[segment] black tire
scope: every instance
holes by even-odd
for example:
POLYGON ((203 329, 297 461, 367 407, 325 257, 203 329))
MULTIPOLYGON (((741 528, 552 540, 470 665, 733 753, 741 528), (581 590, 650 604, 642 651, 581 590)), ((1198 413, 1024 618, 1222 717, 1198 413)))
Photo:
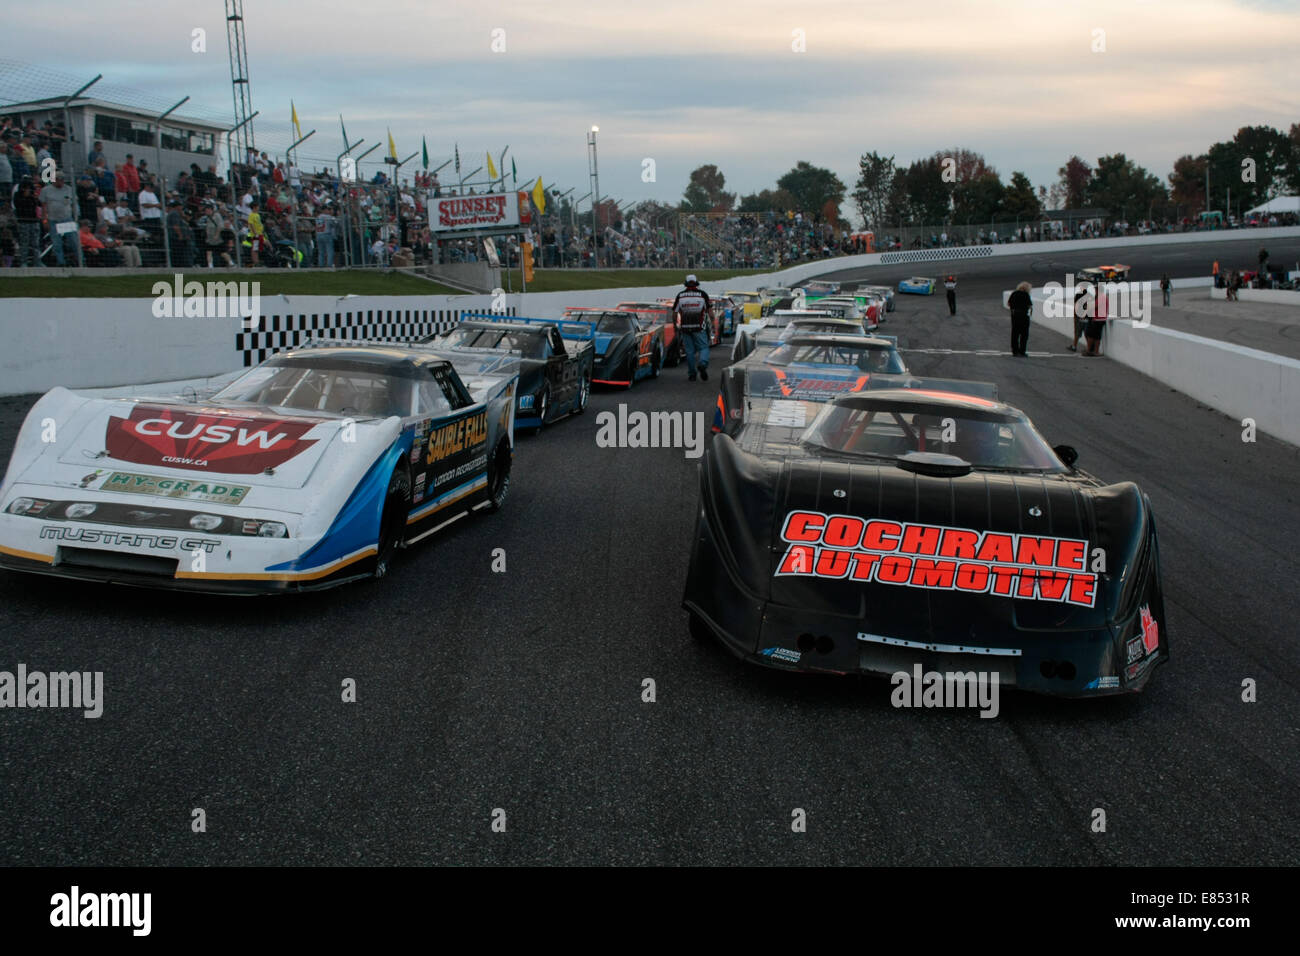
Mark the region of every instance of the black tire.
POLYGON ((651 358, 651 378, 659 378, 663 363, 663 349, 662 345, 657 343, 651 358))
POLYGON ((678 331, 674 338, 674 344, 669 354, 665 355, 664 364, 668 367, 677 367, 684 356, 680 331, 678 331))
POLYGON ((629 390, 635 385, 636 379, 636 373, 639 363, 639 352, 637 343, 633 343, 629 350, 628 357, 628 385, 626 386, 629 390))
POLYGON ((487 477, 488 510, 492 512, 500 511, 508 494, 512 458, 512 454, 508 439, 502 437, 488 462, 487 477))
POLYGON ((591 384, 591 376, 584 372, 580 382, 577 403, 572 414, 579 415, 585 412, 589 399, 591 384))
POLYGON ((398 465, 390 479, 381 520, 374 577, 381 578, 387 574, 394 556, 404 537, 407 517, 410 509, 411 483, 410 477, 405 467, 398 465))
POLYGON ((538 397, 536 410, 539 420, 539 431, 546 423, 546 417, 549 410, 549 383, 544 385, 542 390, 538 397))

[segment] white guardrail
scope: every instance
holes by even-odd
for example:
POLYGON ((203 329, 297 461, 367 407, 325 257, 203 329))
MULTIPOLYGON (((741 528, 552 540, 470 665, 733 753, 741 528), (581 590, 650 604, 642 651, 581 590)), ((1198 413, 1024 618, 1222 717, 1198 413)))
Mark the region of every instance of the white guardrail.
MULTIPOLYGON (((1252 419, 1259 430, 1294 445, 1300 445, 1300 360, 1154 325, 1139 325, 1133 320, 1108 320, 1103 340, 1103 356, 1127 366, 1237 420, 1252 419)), ((1034 305, 1031 322, 1069 338, 1073 336, 1073 320, 1068 302, 1061 316, 1048 316, 1042 307, 1043 289, 1030 290, 1034 305)), ((1205 288, 1211 297, 1224 298, 1223 290, 1213 289, 1211 277, 1175 280, 1175 289, 1205 288)), ((1243 302, 1251 292, 1256 298, 1272 290, 1240 290, 1243 302)), ((1300 301, 1300 293, 1277 292, 1296 301, 1300 301)), ((1003 293, 1004 306, 1010 294, 1009 290, 1003 293)))
MULTIPOLYGON (((0 361, 0 395, 40 393, 54 386, 102 387, 205 378, 257 363, 272 352, 320 337, 354 339, 411 338, 452 327, 462 312, 496 309, 535 317, 559 318, 567 306, 608 306, 623 300, 675 295, 681 285, 505 295, 343 296, 266 295, 260 298, 260 322, 250 331, 239 318, 159 318, 154 313, 155 299, 37 298, 0 299, 0 335, 8 345, 0 361)), ((1204 232, 1175 235, 961 247, 870 254, 815 261, 769 274, 742 276, 705 284, 713 290, 753 290, 760 286, 783 286, 832 271, 901 263, 1099 250, 1136 245, 1223 241, 1226 233, 1204 232)), ((1300 235, 1300 227, 1255 229, 1240 237, 1258 240, 1300 235)), ((184 279, 204 281, 202 270, 192 270, 184 279)))

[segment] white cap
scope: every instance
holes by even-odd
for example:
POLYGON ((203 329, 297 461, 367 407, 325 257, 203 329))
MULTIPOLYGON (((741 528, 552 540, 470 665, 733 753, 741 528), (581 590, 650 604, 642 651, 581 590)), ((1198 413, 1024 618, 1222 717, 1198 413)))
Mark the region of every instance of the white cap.
POLYGON ((693 274, 691 274, 686 277, 685 282, 687 285, 694 284, 698 284, 698 278, 693 274))

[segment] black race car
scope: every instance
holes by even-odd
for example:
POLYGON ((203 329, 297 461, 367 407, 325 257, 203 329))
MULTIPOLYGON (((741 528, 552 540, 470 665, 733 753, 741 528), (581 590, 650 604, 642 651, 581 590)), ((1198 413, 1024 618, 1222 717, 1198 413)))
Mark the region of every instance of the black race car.
POLYGON ((592 326, 596 353, 593 380, 596 384, 630 386, 640 379, 658 377, 667 355, 665 344, 665 325, 659 321, 644 320, 634 312, 574 307, 565 309, 565 321, 560 332, 566 338, 575 333, 566 331, 571 322, 587 323, 592 326))
POLYGON ((757 415, 761 418, 772 412, 766 404, 754 404, 774 400, 827 402, 840 395, 882 389, 930 388, 993 399, 997 397, 997 386, 993 383, 916 377, 908 371, 892 337, 814 332, 803 332, 795 325, 795 331, 785 338, 769 345, 761 341, 742 360, 734 361, 722 374, 712 429, 734 435, 757 415))
POLYGON ((455 363, 462 375, 472 375, 474 357, 479 354, 489 363, 497 355, 508 353, 519 356, 520 375, 514 429, 537 429, 569 414, 581 414, 586 408, 593 376, 595 353, 595 329, 588 323, 526 318, 485 313, 469 313, 453 330, 421 340, 440 350, 455 363))
POLYGON ((1060 696, 1094 696, 1140 690, 1169 655, 1155 523, 1148 497, 1132 482, 1107 484, 1073 467, 1078 454, 1068 446, 1049 447, 1023 412, 994 400, 917 388, 843 395, 826 404, 753 398, 743 425, 734 435, 716 435, 703 461, 697 519, 684 598, 696 636, 712 635, 745 660, 801 671, 890 674, 915 670, 995 673, 999 684, 1060 696))

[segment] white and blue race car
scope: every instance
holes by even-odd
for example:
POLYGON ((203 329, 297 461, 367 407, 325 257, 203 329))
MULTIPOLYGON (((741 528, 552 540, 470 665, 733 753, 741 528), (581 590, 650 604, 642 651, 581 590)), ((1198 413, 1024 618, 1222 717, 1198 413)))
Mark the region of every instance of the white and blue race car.
POLYGON ((938 280, 932 277, 914 277, 902 279, 898 284, 898 292, 905 293, 927 295, 933 294, 938 280))
POLYGON ((450 361, 423 345, 320 344, 275 354, 203 402, 176 398, 98 398, 55 387, 33 405, 19 434, 0 492, 0 568, 66 577, 145 586, 240 594, 317 589, 387 572, 395 552, 474 510, 499 510, 509 489, 519 359, 506 355, 464 380, 450 361))

